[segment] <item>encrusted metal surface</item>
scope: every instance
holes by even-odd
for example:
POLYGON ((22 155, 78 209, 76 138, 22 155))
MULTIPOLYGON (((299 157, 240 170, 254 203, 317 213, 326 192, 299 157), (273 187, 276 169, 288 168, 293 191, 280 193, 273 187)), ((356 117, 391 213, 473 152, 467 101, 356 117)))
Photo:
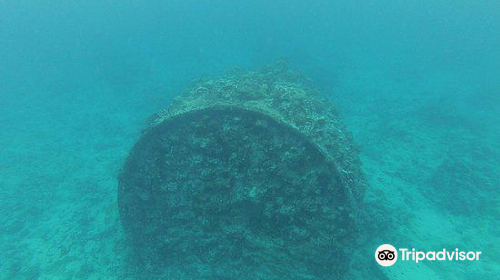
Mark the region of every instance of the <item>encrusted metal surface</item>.
POLYGON ((352 239, 354 232, 354 210, 364 190, 364 181, 359 169, 359 163, 351 142, 330 104, 320 99, 315 91, 304 86, 301 77, 283 67, 258 73, 241 74, 200 83, 178 99, 165 111, 159 114, 134 147, 120 176, 119 203, 122 222, 139 258, 159 277, 202 279, 328 279, 341 276, 345 268, 338 257, 344 245, 352 239))

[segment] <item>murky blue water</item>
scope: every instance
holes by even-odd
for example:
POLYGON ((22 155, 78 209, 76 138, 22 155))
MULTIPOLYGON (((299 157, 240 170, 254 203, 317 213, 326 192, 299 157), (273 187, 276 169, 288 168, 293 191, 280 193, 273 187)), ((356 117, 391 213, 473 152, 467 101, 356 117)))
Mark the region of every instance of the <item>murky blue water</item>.
POLYGON ((256 69, 281 59, 310 78, 319 89, 330 96, 361 149, 363 168, 370 185, 364 201, 372 223, 387 226, 388 231, 371 234, 378 226, 366 227, 360 250, 371 252, 360 257, 352 270, 367 271, 377 266, 372 253, 380 244, 389 243, 397 247, 431 251, 448 250, 482 251, 481 261, 425 262, 417 264, 400 261, 390 268, 376 267, 383 279, 494 279, 500 272, 499 204, 500 170, 500 4, 496 1, 413 1, 261 1, 184 0, 166 1, 0 1, 0 279, 134 279, 127 272, 127 243, 124 239, 116 205, 117 175, 131 147, 138 138, 148 116, 164 108, 195 79, 221 75, 231 68, 256 69))

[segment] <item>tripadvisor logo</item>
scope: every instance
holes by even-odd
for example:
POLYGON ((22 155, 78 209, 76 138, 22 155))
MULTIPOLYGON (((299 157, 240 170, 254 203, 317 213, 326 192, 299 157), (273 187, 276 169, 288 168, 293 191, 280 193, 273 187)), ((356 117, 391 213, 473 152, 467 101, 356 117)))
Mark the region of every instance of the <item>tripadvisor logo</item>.
MULTIPOLYGON (((402 261, 415 261, 415 263, 426 260, 429 261, 447 261, 445 260, 454 261, 462 261, 466 260, 473 261, 478 261, 480 256, 481 252, 474 252, 472 251, 468 252, 460 251, 456 248, 455 251, 448 251, 444 249, 440 251, 428 251, 430 252, 415 251, 415 249, 410 250, 402 247, 399 251, 402 261)), ((375 252, 375 258, 378 263, 382 266, 391 266, 397 261, 398 257, 398 250, 390 244, 385 244, 380 246, 379 246, 375 252)))
POLYGON ((382 266, 391 266, 396 262, 398 258, 398 255, 397 250, 391 245, 389 244, 385 244, 378 247, 375 253, 375 258, 378 263, 382 266))

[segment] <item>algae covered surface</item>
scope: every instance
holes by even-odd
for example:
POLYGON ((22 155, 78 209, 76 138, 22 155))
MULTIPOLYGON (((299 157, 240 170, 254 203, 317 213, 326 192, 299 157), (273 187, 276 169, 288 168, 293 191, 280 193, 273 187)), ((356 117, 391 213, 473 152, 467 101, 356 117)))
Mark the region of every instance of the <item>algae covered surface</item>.
POLYGON ((291 1, 91 1, 0 1, 0 279, 401 279, 495 279, 500 273, 499 189, 500 185, 500 37, 500 5, 493 1, 291 1), (133 204, 148 210, 128 213, 134 220, 160 222, 158 228, 125 222, 119 194, 122 175, 137 144, 153 135, 158 141, 142 150, 145 158, 176 157, 169 168, 157 161, 161 176, 149 169, 141 173, 150 175, 143 185, 159 180, 157 193, 141 187, 132 196, 133 204), (373 257, 378 245, 385 244, 422 251, 482 251, 480 261, 398 261, 391 267, 380 267, 373 257), (181 210, 166 216, 149 215, 159 205, 181 210), (146 239, 130 237, 134 231, 141 235, 151 229, 160 231, 146 239), (189 124, 188 111, 197 114, 198 129, 189 124), (214 182, 209 189, 197 189, 198 180, 214 182), (178 192, 180 183, 191 186, 192 193, 178 192), (220 144, 239 152, 225 154, 220 144), (203 170, 194 174, 172 170, 203 170), (166 142, 177 149, 162 150, 166 142), (237 103, 237 111, 223 111, 237 103), (163 133, 161 129, 173 129, 174 134, 163 133), (149 240, 160 247, 148 248, 149 240), (226 237, 214 241, 214 234, 226 237), (164 204, 149 203, 156 198, 164 204), (216 114, 206 108, 219 108, 216 114), (204 139, 196 131, 205 131, 204 139))
POLYGON ((138 261, 144 267, 154 271, 150 277, 159 279, 180 278, 212 279, 219 277, 234 279, 247 278, 270 279, 321 279, 342 278, 350 263, 349 252, 359 230, 355 220, 366 186, 357 153, 349 135, 334 112, 333 105, 311 88, 307 89, 300 82, 299 74, 279 64, 263 71, 230 76, 196 85, 185 95, 181 95, 163 112, 158 114, 151 125, 134 147, 120 175, 118 197, 121 219, 138 261), (344 256, 342 261, 332 256, 344 256))

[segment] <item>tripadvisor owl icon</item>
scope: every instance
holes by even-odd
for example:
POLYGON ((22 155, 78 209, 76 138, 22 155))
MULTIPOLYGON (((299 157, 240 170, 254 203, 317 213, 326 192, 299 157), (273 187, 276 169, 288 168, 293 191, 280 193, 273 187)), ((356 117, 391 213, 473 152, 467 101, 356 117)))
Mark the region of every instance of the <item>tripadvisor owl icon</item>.
POLYGON ((392 245, 388 244, 384 244, 384 245, 379 246, 375 252, 375 258, 378 263, 382 266, 391 266, 396 262, 398 257, 397 252, 397 251, 392 245))

